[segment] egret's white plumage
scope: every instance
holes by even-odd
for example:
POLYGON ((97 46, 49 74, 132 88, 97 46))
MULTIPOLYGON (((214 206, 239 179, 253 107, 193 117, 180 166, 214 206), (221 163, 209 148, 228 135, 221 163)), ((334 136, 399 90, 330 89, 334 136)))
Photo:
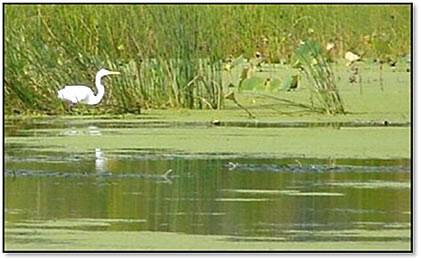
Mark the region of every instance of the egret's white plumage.
POLYGON ((62 89, 58 91, 58 98, 73 104, 82 103, 92 105, 98 104, 102 99, 104 95, 104 87, 101 83, 101 78, 107 75, 114 74, 120 74, 117 72, 109 71, 105 69, 102 69, 97 72, 95 79, 95 83, 97 90, 97 95, 95 95, 91 89, 87 86, 79 85, 66 86, 62 89))

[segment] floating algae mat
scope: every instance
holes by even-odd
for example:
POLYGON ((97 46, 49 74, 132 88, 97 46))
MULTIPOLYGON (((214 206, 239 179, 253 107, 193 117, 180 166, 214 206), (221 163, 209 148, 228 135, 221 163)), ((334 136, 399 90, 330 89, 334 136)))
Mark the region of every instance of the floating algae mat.
POLYGON ((141 119, 131 123, 129 128, 126 120, 119 126, 118 120, 113 120, 111 125, 106 125, 102 122, 89 121, 83 125, 73 125, 72 120, 63 125, 48 127, 44 124, 39 128, 33 123, 27 125, 21 122, 6 127, 6 142, 12 146, 29 146, 47 150, 53 149, 59 152, 88 152, 96 149, 107 150, 129 149, 166 150, 171 154, 175 152, 194 155, 203 154, 243 154, 267 157, 357 158, 410 158, 410 128, 408 123, 392 123, 387 126, 358 125, 352 126, 344 123, 338 124, 328 123, 324 125, 320 123, 313 126, 301 126, 291 127, 289 123, 283 123, 278 126, 258 127, 248 128, 244 126, 215 126, 209 121, 186 122, 174 121, 162 121, 158 127, 154 121, 151 126, 141 119))
POLYGON ((276 250, 285 251, 308 250, 382 250, 386 251, 407 250, 411 248, 411 188, 410 127, 404 124, 393 126, 349 126, 330 124, 290 126, 286 124, 278 126, 248 127, 237 124, 216 126, 207 119, 200 121, 169 121, 164 118, 143 119, 139 117, 131 120, 67 118, 7 121, 4 158, 5 210, 5 250, 19 250, 276 250))

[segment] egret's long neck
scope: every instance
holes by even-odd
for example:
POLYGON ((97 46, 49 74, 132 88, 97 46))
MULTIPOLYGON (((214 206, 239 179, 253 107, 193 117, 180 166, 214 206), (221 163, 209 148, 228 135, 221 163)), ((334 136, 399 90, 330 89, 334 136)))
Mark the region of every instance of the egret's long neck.
POLYGON ((97 89, 97 94, 94 96, 89 100, 89 104, 94 105, 99 103, 102 99, 104 95, 104 87, 101 83, 101 78, 104 76, 102 75, 96 75, 95 81, 95 85, 97 89))

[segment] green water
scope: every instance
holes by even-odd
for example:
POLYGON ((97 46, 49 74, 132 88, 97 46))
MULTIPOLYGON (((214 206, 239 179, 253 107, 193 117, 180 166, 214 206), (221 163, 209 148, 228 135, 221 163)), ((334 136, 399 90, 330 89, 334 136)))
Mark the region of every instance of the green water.
POLYGON ((6 121, 5 157, 5 250, 265 250, 380 250, 391 251, 411 249, 411 188, 409 127, 401 126, 375 127, 340 127, 333 125, 306 127, 301 125, 273 128, 216 127, 204 122, 171 122, 147 116, 128 120, 108 120, 70 119, 6 121))

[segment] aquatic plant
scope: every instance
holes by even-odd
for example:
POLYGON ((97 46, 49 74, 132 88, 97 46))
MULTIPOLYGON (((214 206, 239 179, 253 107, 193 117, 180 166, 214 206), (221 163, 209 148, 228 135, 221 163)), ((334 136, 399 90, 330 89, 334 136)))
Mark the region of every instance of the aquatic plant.
POLYGON ((295 52, 297 59, 295 66, 301 69, 311 83, 310 88, 317 98, 319 103, 327 114, 345 113, 345 111, 342 100, 337 89, 334 75, 327 61, 322 48, 318 43, 313 40, 306 40, 295 52))
POLYGON ((65 111, 61 102, 56 99, 56 92, 65 85, 90 82, 98 68, 106 68, 122 72, 122 77, 109 81, 110 91, 97 109, 80 108, 80 112, 138 112, 139 108, 160 107, 209 108, 218 109, 224 106, 224 89, 221 72, 223 60, 228 57, 253 57, 257 50, 264 56, 267 63, 289 63, 298 40, 311 36, 323 45, 332 42, 336 44, 331 53, 332 59, 340 59, 348 49, 360 48, 365 57, 375 57, 381 54, 390 57, 398 57, 410 54, 411 34, 411 5, 405 5, 173 5, 31 5, 4 4, 4 89, 5 113, 50 113, 59 114, 65 111), (376 42, 380 37, 388 42, 386 49, 376 42), (375 44, 365 44, 367 38, 375 44))

